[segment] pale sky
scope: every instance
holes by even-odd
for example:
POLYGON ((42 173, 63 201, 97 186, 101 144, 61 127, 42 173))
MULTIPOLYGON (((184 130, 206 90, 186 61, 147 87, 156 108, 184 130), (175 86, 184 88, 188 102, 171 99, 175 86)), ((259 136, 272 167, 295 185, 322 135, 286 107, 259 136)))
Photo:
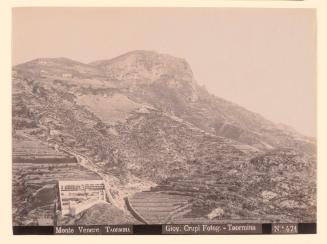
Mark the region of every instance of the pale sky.
POLYGON ((41 57, 65 57, 86 63, 101 59, 109 59, 133 50, 153 50, 184 58, 190 63, 197 82, 205 85, 208 91, 258 113, 275 122, 280 122, 291 126, 305 135, 316 136, 316 95, 315 12, 311 9, 256 9, 206 8, 61 8, 15 8, 13 12, 13 65, 41 57))

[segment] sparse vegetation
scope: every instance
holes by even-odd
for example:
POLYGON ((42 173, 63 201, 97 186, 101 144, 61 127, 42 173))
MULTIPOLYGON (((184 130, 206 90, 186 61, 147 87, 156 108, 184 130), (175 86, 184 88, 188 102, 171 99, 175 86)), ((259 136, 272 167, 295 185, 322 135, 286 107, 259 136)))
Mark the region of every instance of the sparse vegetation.
MULTIPOLYGON (((55 184, 56 180, 65 178, 76 179, 100 176, 90 170, 79 165, 74 157, 59 150, 64 148, 88 158, 101 173, 110 187, 113 196, 118 199, 128 196, 133 198, 134 193, 145 190, 154 185, 148 193, 139 193, 145 198, 140 202, 140 207, 159 192, 169 200, 160 199, 166 207, 158 204, 146 215, 155 222, 165 221, 165 217, 173 212, 168 220, 175 223, 235 220, 285 221, 306 222, 316 220, 316 190, 315 139, 306 137, 294 131, 277 125, 241 107, 212 95, 196 83, 189 65, 182 59, 150 52, 136 51, 112 60, 98 62, 88 65, 67 59, 39 59, 13 67, 17 74, 13 80, 13 189, 14 224, 37 224, 38 211, 44 213, 53 207, 47 199, 55 200, 51 192, 35 194, 46 184, 55 184), (176 200, 185 202, 186 207, 174 213, 176 200), (209 220, 207 215, 220 208, 221 215, 209 220), (40 198, 34 199, 33 193, 40 198)), ((86 214, 86 222, 91 223, 98 214, 95 209, 93 213, 86 214)))

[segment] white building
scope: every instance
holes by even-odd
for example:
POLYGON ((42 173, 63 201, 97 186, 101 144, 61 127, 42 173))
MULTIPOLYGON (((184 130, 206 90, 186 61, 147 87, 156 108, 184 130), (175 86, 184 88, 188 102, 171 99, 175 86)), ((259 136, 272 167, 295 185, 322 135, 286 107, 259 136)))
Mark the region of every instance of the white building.
POLYGON ((62 77, 67 78, 71 78, 74 76, 72 74, 68 73, 64 73, 63 72, 62 77))
POLYGON ((103 180, 84 180, 80 181, 58 181, 59 190, 61 211, 62 215, 75 215, 86 209, 90 208, 95 204, 101 202, 106 202, 105 186, 103 180))

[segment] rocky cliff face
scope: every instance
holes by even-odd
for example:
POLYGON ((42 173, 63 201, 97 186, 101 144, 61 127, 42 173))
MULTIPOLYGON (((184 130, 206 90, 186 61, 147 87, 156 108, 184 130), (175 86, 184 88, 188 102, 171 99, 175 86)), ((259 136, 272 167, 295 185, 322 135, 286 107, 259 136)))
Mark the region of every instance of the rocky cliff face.
MULTIPOLYGON (((315 190, 315 140, 269 121, 260 115, 211 94, 195 81, 190 67, 185 60, 149 51, 134 51, 113 59, 84 64, 64 58, 52 59, 38 59, 13 67, 13 117, 14 139, 21 131, 37 140, 67 147, 92 159, 99 168, 116 180, 113 186, 113 195, 128 194, 143 189, 142 182, 161 184, 167 180, 171 182, 171 190, 176 190, 172 179, 182 178, 187 181, 193 178, 205 178, 220 184, 240 186, 219 194, 225 195, 230 201, 239 201, 230 212, 236 212, 243 207, 242 202, 247 194, 256 204, 248 204, 249 208, 258 208, 260 213, 268 215, 270 204, 274 208, 283 202, 272 199, 293 196, 294 202, 288 213, 296 215, 292 209, 310 208, 306 219, 314 218, 315 190), (251 187, 255 187, 257 192, 252 194, 251 187), (240 200, 235 200, 235 196, 241 196, 240 200), (262 187, 256 188, 256 183, 262 187), (140 187, 133 187, 134 183, 140 187)), ((195 201, 200 195, 215 202, 224 201, 201 193, 194 196, 195 201)), ((215 186, 207 184, 207 192, 214 192, 215 186)), ((208 204, 208 212, 220 204, 208 204)), ((199 204, 203 208, 205 204, 194 201, 194 206, 199 204)), ((292 203, 284 202, 287 206, 292 203)))
POLYGON ((125 83, 126 89, 126 95, 134 101, 149 104, 163 111, 177 116, 210 133, 225 137, 262 149, 269 149, 281 146, 289 146, 310 152, 315 152, 314 139, 305 137, 294 131, 273 123, 267 120, 260 115, 247 110, 237 105, 214 96, 197 84, 194 78, 190 67, 184 60, 177 58, 148 51, 135 51, 111 60, 94 62, 92 66, 98 68, 104 72, 111 78, 118 80, 121 85, 125 83))

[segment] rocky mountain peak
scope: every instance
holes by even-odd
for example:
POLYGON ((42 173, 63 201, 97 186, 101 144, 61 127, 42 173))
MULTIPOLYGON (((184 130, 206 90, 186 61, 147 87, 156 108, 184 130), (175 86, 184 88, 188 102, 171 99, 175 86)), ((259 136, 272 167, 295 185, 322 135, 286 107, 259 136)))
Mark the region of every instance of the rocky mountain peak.
POLYGON ((154 51, 142 50, 138 50, 129 52, 113 59, 107 60, 96 61, 90 64, 103 70, 109 78, 120 80, 144 80, 153 81, 158 79, 164 76, 168 76, 172 78, 183 80, 193 80, 193 74, 190 66, 184 59, 175 57, 167 54, 162 54, 154 51))
POLYGON ((83 78, 98 77, 102 76, 101 72, 97 68, 68 58, 62 57, 56 58, 39 58, 14 66, 13 70, 17 72, 24 77, 34 78, 39 77, 53 76, 62 77, 74 77, 83 78))
POLYGON ((24 67, 39 66, 56 66, 62 66, 66 65, 70 66, 77 65, 86 65, 82 63, 65 57, 57 57, 55 58, 38 58, 15 66, 14 68, 24 67))

